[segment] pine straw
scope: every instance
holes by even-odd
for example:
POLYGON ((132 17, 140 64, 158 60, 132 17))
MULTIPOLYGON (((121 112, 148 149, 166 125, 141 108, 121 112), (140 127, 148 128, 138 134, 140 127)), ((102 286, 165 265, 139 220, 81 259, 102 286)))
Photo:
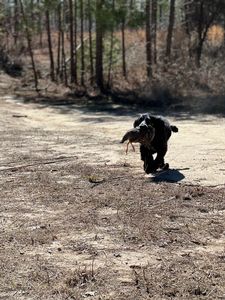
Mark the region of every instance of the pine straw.
POLYGON ((210 297, 217 299, 224 294, 224 252, 221 244, 225 233, 224 211, 225 207, 224 200, 225 190, 165 183, 154 183, 145 178, 132 174, 132 169, 121 165, 93 167, 68 160, 59 164, 49 165, 43 164, 25 167, 14 172, 8 171, 2 174, 1 195, 2 224, 1 253, 1 279, 0 284, 2 295, 11 299, 81 299, 87 297, 94 299, 145 299, 149 296, 153 299, 198 299, 210 297), (128 251, 130 256, 141 251, 142 256, 154 254, 155 260, 132 264, 126 256, 128 251))

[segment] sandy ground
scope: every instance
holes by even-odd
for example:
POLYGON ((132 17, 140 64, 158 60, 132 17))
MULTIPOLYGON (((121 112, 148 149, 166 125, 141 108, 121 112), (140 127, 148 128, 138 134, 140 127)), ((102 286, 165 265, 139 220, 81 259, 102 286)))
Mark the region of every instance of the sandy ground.
POLYGON ((1 242, 0 249, 0 299, 39 300, 55 299, 59 300, 72 299, 112 300, 177 299, 225 299, 224 279, 225 208, 224 187, 225 178, 224 153, 224 135, 225 123, 223 119, 207 116, 191 117, 185 115, 167 118, 179 128, 179 132, 171 137, 167 159, 171 167, 169 171, 158 174, 155 177, 144 175, 137 145, 135 154, 131 148, 129 154, 125 156, 124 147, 119 141, 125 131, 131 127, 136 114, 127 112, 119 113, 120 109, 117 105, 110 111, 92 110, 79 106, 63 106, 53 107, 34 104, 25 104, 8 96, 0 98, 0 196, 1 202, 0 225, 1 242))
MULTIPOLYGON (((13 97, 8 96, 1 98, 1 114, 8 117, 2 126, 14 126, 20 130, 33 129, 38 131, 42 131, 45 136, 42 140, 38 140, 38 145, 37 153, 44 150, 55 152, 61 155, 75 155, 81 160, 91 164, 105 164, 128 163, 134 166, 134 172, 144 175, 142 171, 142 163, 139 158, 139 148, 136 144, 136 153, 133 152, 131 147, 129 153, 126 157, 124 150, 125 146, 119 145, 119 141, 125 132, 132 127, 133 121, 137 115, 133 114, 130 116, 118 114, 118 107, 115 105, 116 113, 96 111, 94 113, 76 106, 60 106, 57 108, 53 108, 35 105, 26 105, 18 101, 13 100, 13 97), (54 140, 50 137, 45 138, 47 131, 51 136, 51 132, 56 133, 54 140), (16 115, 26 116, 26 118, 12 117, 16 115)), ((224 185, 225 181, 225 158, 224 154, 225 148, 225 119, 204 115, 200 116, 178 115, 175 117, 168 117, 171 123, 176 125, 179 129, 179 133, 172 134, 169 144, 169 149, 166 158, 170 165, 171 170, 160 175, 159 180, 189 182, 195 184, 214 186, 224 185)), ((35 151, 30 149, 28 144, 26 151, 35 151)), ((32 142, 35 143, 35 136, 32 142)))

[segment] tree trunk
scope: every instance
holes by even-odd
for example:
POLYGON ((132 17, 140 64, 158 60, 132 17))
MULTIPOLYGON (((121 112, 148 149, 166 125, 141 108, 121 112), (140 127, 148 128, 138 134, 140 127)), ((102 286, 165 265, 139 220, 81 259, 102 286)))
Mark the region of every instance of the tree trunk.
POLYGON ((104 4, 104 0, 96 0, 96 64, 95 71, 96 83, 99 88, 103 93, 104 91, 104 85, 103 66, 103 32, 102 19, 101 19, 103 4, 104 4))
POLYGON ((161 24, 163 21, 163 5, 161 4, 159 4, 159 18, 160 26, 161 28, 161 24))
POLYGON ((81 85, 84 86, 84 78, 85 68, 84 51, 84 17, 83 4, 83 0, 80 0, 80 30, 81 46, 81 85))
POLYGON ((64 80, 65 86, 68 86, 68 82, 67 69, 66 63, 65 46, 65 34, 63 29, 61 33, 62 45, 62 59, 61 76, 64 80))
POLYGON ((61 46, 62 55, 61 53, 62 59, 61 76, 64 80, 65 86, 68 86, 67 66, 66 63, 65 44, 65 34, 64 30, 66 21, 65 10, 66 12, 66 8, 65 1, 63 5, 62 16, 62 23, 61 34, 62 48, 61 46))
POLYGON ((19 13, 18 0, 14 0, 14 42, 16 46, 17 44, 19 29, 19 21, 18 16, 19 18, 19 13))
POLYGON ((147 66, 146 69, 147 73, 147 77, 150 78, 152 77, 152 49, 151 32, 151 18, 150 14, 151 0, 146 0, 145 12, 146 14, 146 29, 145 27, 146 33, 146 62, 147 66))
POLYGON ((58 4, 58 10, 57 8, 58 12, 58 37, 57 54, 57 65, 56 72, 58 78, 61 71, 60 69, 61 63, 61 34, 62 30, 61 9, 61 3, 58 4))
POLYGON ((169 21, 167 37, 166 48, 166 58, 169 59, 171 54, 172 40, 173 31, 175 18, 175 0, 170 0, 170 10, 169 21))
POLYGON ((109 88, 111 84, 111 75, 113 60, 113 51, 114 35, 114 31, 112 28, 110 35, 110 49, 109 58, 108 73, 107 88, 109 88))
POLYGON ((127 78, 126 60, 126 53, 125 38, 125 18, 123 18, 121 26, 122 43, 122 72, 124 77, 127 78))
POLYGON ((91 84, 93 84, 94 74, 94 70, 93 53, 92 36, 92 18, 91 5, 90 0, 88 0, 88 12, 89 10, 88 17, 88 25, 89 41, 89 49, 90 65, 90 72, 91 84))
POLYGON ((75 82, 77 85, 77 0, 74 0, 74 57, 75 55, 74 68, 75 82))
POLYGON ((204 0, 202 0, 199 4, 198 24, 197 28, 198 36, 198 44, 196 48, 196 66, 199 67, 200 67, 201 63, 201 59, 203 47, 205 41, 207 36, 208 31, 214 20, 216 15, 217 15, 218 11, 216 10, 212 13, 211 14, 209 19, 207 23, 205 25, 204 22, 204 10, 207 8, 204 8, 204 0))
POLYGON ((184 13, 185 31, 187 35, 188 41, 188 48, 189 56, 191 59, 192 55, 191 38, 190 23, 190 18, 189 16, 191 8, 190 1, 191 0, 185 0, 184 3, 184 13))
POLYGON ((38 78, 35 64, 34 57, 33 53, 32 44, 30 33, 28 28, 28 24, 26 16, 24 10, 23 4, 21 0, 19 0, 20 2, 21 11, 25 26, 26 36, 27 38, 28 48, 31 60, 32 68, 34 76, 35 88, 37 92, 39 92, 38 85, 38 78))
MULTIPOLYGON (((112 23, 112 25, 110 37, 110 47, 109 60, 108 73, 107 88, 109 88, 111 84, 111 75, 113 60, 113 52, 114 36, 114 27, 112 23)), ((112 10, 114 13, 115 7, 115 0, 113 0, 112 3, 112 10)))
POLYGON ((130 2, 129 9, 132 10, 134 6, 134 0, 130 0, 130 2))
POLYGON ((152 0, 152 29, 153 35, 152 39, 153 47, 153 61, 156 65, 157 61, 157 4, 158 6, 157 0, 152 0))
POLYGON ((39 39, 39 44, 40 48, 43 48, 43 39, 42 24, 42 14, 40 10, 40 0, 37 0, 38 8, 39 9, 38 16, 38 23, 39 39))
POLYGON ((70 40, 70 73, 71 77, 70 79, 71 83, 74 83, 75 81, 75 75, 74 73, 75 69, 74 52, 74 26, 73 9, 73 1, 71 0, 69 0, 69 22, 70 40))
POLYGON ((196 51, 196 66, 199 68, 201 65, 201 59, 203 47, 204 41, 202 38, 200 41, 199 39, 198 45, 196 51))
POLYGON ((46 21, 46 25, 48 41, 49 54, 50 64, 50 76, 52 81, 55 81, 55 76, 54 63, 54 59, 52 47, 51 33, 50 24, 50 17, 49 12, 47 9, 45 12, 46 21))

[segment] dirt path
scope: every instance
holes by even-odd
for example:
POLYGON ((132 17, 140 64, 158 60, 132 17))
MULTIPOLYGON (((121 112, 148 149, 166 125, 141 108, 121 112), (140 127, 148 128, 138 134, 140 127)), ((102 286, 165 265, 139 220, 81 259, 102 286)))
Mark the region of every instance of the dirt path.
POLYGON ((125 131, 130 128, 136 115, 120 115, 114 111, 109 112, 89 111, 83 107, 70 107, 62 106, 53 108, 17 102, 10 97, 1 97, 0 102, 0 198, 1 202, 0 223, 1 242, 0 247, 0 299, 34 300, 47 299, 61 300, 70 299, 115 300, 172 299, 199 299, 201 295, 210 299, 224 299, 225 292, 224 251, 225 214, 224 195, 224 188, 215 189, 196 185, 224 185, 225 179, 223 148, 225 123, 223 119, 207 117, 192 119, 182 117, 170 120, 179 127, 179 134, 174 134, 170 141, 170 150, 167 158, 172 169, 155 178, 144 175, 138 149, 134 154, 131 150, 126 157, 123 145, 118 143, 125 131), (161 180, 161 184, 155 184, 152 180, 161 180), (167 182, 187 182, 180 185, 167 182))
MULTIPOLYGON (((116 164, 127 163, 133 166, 135 172, 143 176, 142 167, 142 163, 139 158, 139 148, 136 144, 136 153, 133 153, 131 149, 127 157, 124 153, 124 147, 118 143, 125 131, 130 128, 136 115, 126 116, 122 116, 111 113, 95 112, 83 111, 75 107, 70 108, 61 106, 57 108, 52 108, 34 105, 26 105, 19 102, 15 103, 12 97, 5 97, 0 100, 1 110, 1 126, 6 128, 15 128, 22 131, 28 130, 30 131, 34 130, 34 134, 28 142, 27 147, 20 152, 26 155, 26 152, 33 151, 38 157, 44 150, 46 157, 50 154, 55 153, 55 155, 75 155, 82 161, 92 164, 116 164), (13 117, 13 115, 26 115, 26 117, 13 117), (35 137, 35 132, 40 133, 35 137)), ((173 134, 170 140, 168 153, 166 158, 169 163, 172 170, 161 175, 160 180, 176 181, 180 181, 203 185, 217 186, 225 184, 225 119, 208 116, 189 117, 179 116, 176 118, 169 118, 172 123, 176 124, 179 128, 179 134, 173 134)), ((5 163, 0 168, 8 167, 5 159, 5 163)))

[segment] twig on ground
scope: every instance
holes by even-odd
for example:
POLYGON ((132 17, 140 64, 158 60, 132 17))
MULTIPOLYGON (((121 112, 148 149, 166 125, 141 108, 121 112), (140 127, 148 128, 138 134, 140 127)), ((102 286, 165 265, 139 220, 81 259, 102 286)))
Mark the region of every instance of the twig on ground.
POLYGON ((13 114, 12 117, 19 118, 23 118, 21 117, 27 118, 28 116, 27 115, 23 115, 13 114))
POLYGON ((163 204, 172 200, 175 200, 177 198, 174 196, 166 200, 164 200, 160 202, 159 202, 156 204, 150 207, 152 208, 154 208, 152 209, 156 208, 162 204, 163 204))
POLYGON ((174 218, 185 218, 194 219, 198 219, 213 220, 211 219, 219 220, 223 221, 224 220, 223 218, 219 218, 215 216, 203 217, 194 216, 180 215, 174 215, 170 214, 172 215, 165 215, 163 216, 168 216, 174 218))
POLYGON ((206 299, 210 297, 209 296, 218 288, 216 287, 214 287, 208 294, 206 297, 206 299))

